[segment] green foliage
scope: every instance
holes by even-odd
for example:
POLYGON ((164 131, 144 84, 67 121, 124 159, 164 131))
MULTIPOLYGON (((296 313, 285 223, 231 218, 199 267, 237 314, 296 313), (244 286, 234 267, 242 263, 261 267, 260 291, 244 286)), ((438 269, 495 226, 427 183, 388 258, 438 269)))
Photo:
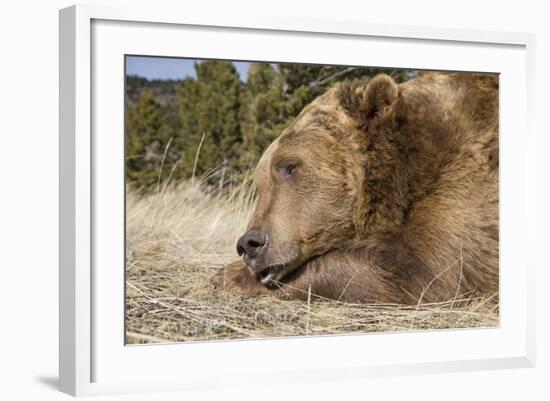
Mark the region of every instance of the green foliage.
POLYGON ((226 168, 233 169, 238 166, 238 152, 242 137, 240 123, 240 114, 242 87, 238 74, 232 63, 220 61, 207 61, 195 64, 197 79, 186 79, 183 83, 179 92, 180 104, 181 129, 175 145, 176 149, 181 152, 182 159, 181 166, 178 170, 178 177, 187 178, 191 177, 193 172, 198 176, 220 169, 226 168))
POLYGON ((222 187, 239 178, 243 172, 254 166, 267 146, 288 126, 304 107, 336 82, 351 79, 367 80, 379 73, 390 74, 396 82, 402 82, 415 75, 417 71, 397 70, 377 68, 291 64, 250 63, 247 83, 241 82, 233 63, 223 61, 204 61, 195 64, 196 79, 189 78, 182 81, 150 81, 137 77, 127 77, 127 174, 130 181, 136 181, 140 187, 151 187, 157 180, 161 162, 164 156, 163 171, 169 171, 172 180, 182 180, 197 176, 208 176, 208 182, 222 187), (171 137, 170 146, 166 148, 171 137))
POLYGON ((154 98, 150 91, 144 90, 139 96, 135 105, 130 108, 126 116, 126 172, 129 182, 133 185, 144 188, 153 186, 158 180, 164 152, 172 135, 172 131, 167 123, 167 118, 160 105, 154 98))
POLYGON ((265 149, 286 127, 290 121, 290 117, 294 114, 284 93, 284 82, 281 76, 270 64, 258 63, 250 66, 246 88, 243 95, 243 105, 241 111, 243 142, 241 148, 240 164, 245 168, 253 166, 258 160, 265 149))

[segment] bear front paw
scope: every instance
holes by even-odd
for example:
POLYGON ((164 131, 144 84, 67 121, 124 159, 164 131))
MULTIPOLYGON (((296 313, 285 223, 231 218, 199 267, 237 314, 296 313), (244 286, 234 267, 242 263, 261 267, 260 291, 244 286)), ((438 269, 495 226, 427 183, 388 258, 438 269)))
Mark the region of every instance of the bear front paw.
POLYGON ((210 282, 216 290, 217 289, 222 289, 224 288, 225 274, 225 268, 221 268, 216 272, 214 276, 211 277, 210 282))
POLYGON ((242 295, 253 296, 263 293, 268 293, 266 289, 257 278, 253 277, 249 272, 244 262, 239 260, 240 261, 233 262, 221 269, 211 278, 211 282, 215 289, 222 289, 231 291, 242 295))

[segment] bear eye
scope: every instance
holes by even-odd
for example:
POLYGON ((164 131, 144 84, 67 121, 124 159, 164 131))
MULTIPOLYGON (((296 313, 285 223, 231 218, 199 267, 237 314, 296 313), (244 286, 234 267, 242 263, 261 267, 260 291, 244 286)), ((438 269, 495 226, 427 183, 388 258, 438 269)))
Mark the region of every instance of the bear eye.
POLYGON ((279 166, 278 171, 280 175, 284 178, 290 178, 290 177, 295 175, 297 171, 298 165, 295 163, 287 163, 279 166))
POLYGON ((295 172, 296 168, 296 166, 294 165, 288 165, 290 166, 286 166, 285 171, 285 172, 287 175, 291 175, 295 172))

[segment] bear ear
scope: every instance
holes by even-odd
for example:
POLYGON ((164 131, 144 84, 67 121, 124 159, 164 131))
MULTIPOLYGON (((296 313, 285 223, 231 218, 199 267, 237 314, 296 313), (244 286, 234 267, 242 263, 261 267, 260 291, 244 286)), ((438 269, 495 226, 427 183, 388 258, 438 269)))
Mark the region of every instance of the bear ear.
POLYGON ((344 109, 355 118, 360 126, 367 128, 369 123, 375 118, 381 116, 385 108, 393 104, 398 99, 398 87, 394 80, 389 76, 385 74, 380 74, 369 80, 367 84, 356 82, 342 84, 340 91, 340 101, 344 109))

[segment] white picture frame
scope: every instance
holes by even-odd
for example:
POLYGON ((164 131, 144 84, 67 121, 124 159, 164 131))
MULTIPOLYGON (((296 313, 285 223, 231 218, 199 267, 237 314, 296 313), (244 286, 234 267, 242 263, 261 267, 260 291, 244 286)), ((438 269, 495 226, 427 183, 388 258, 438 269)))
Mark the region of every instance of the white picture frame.
POLYGON ((372 24, 360 22, 281 19, 242 15, 239 19, 186 14, 184 10, 79 5, 60 10, 60 390, 76 396, 102 394, 238 386, 254 381, 258 385, 266 384, 266 376, 284 381, 335 379, 535 366, 534 253, 535 211, 535 134, 533 129, 534 95, 534 34, 493 32, 372 24), (348 49, 364 46, 368 49, 399 49, 374 52, 372 65, 415 68, 501 72, 501 323, 499 328, 257 340, 124 347, 123 326, 123 267, 120 257, 124 244, 124 220, 120 218, 124 195, 121 146, 123 113, 122 90, 124 54, 138 54, 233 59, 326 62, 365 63, 364 54, 352 55, 348 49), (186 49, 178 40, 192 33, 195 42, 186 49), (292 44, 284 53, 276 44, 285 41, 292 44), (93 134, 109 129, 116 131, 109 137, 93 134), (260 36, 264 44, 258 47, 253 44, 260 36), (246 46, 226 46, 238 40, 246 46), (328 54, 319 52, 323 48, 334 50, 328 54), (324 358, 316 357, 322 349, 324 358))

